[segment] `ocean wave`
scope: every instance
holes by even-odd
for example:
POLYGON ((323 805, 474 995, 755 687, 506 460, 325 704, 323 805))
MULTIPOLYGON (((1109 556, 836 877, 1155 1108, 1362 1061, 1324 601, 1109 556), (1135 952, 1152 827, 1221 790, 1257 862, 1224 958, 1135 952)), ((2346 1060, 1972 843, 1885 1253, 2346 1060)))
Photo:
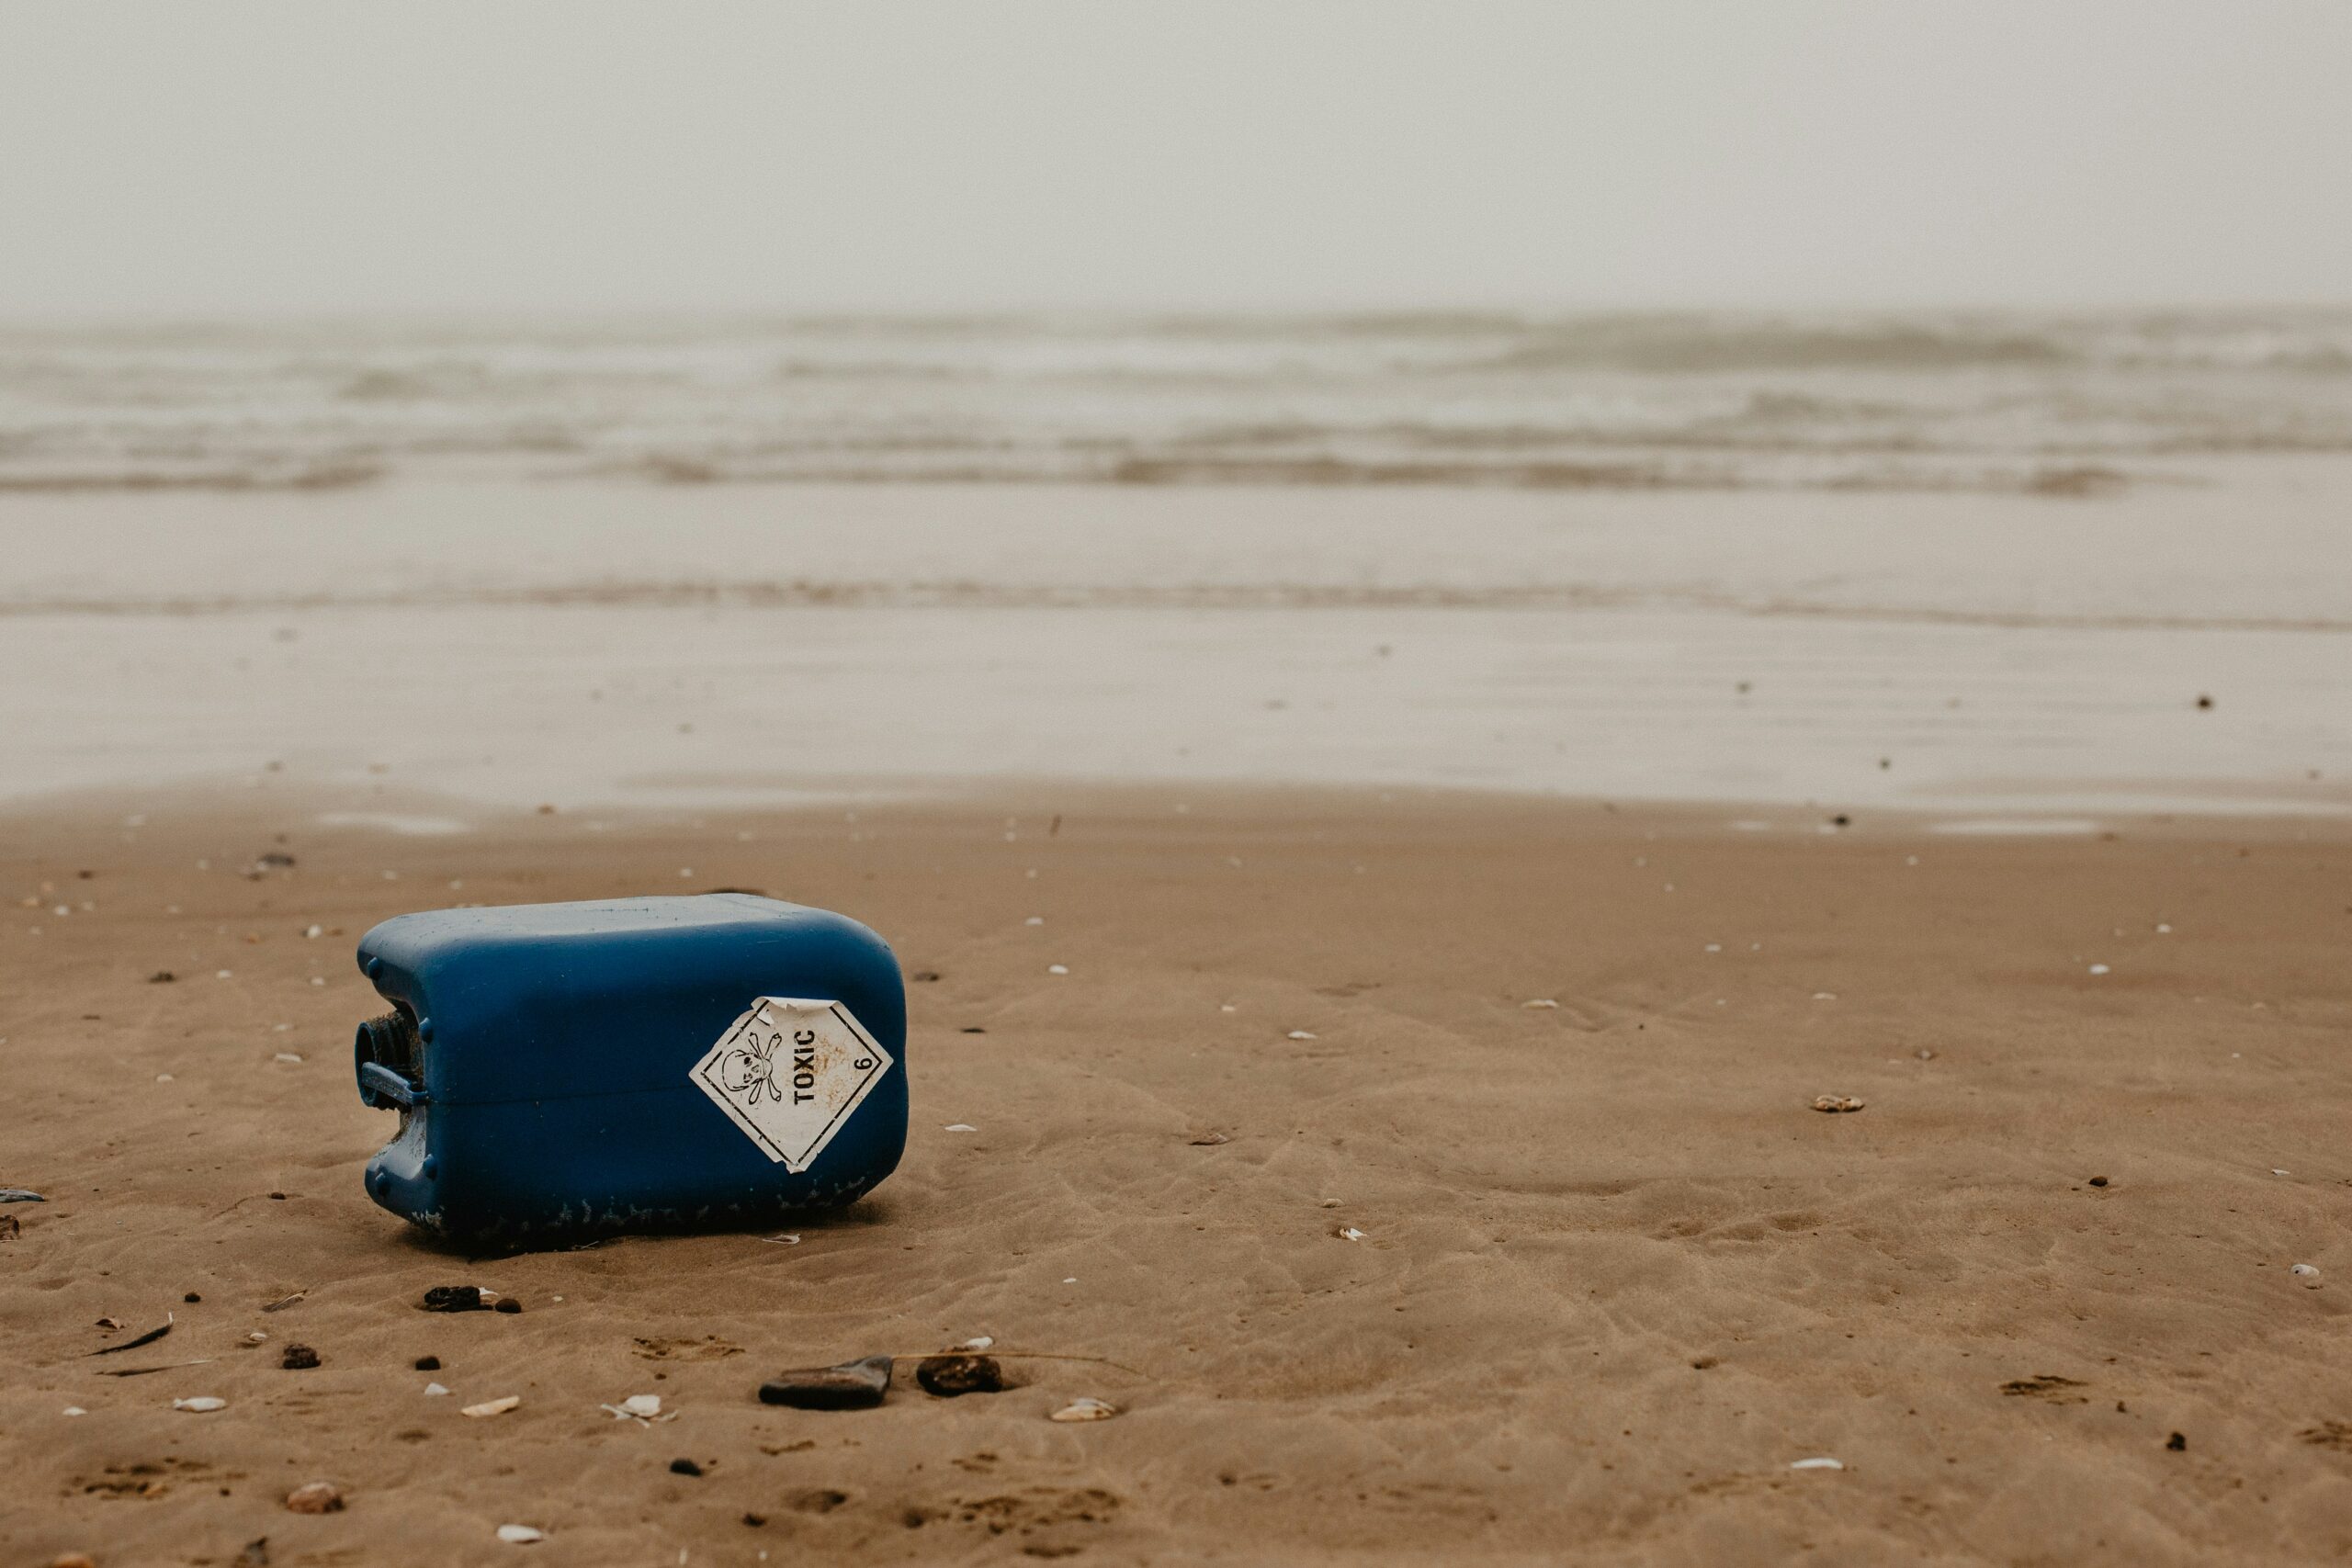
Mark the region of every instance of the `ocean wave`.
POLYGON ((0 491, 317 488, 453 469, 525 480, 615 479, 673 484, 995 481, 1148 484, 1510 485, 1526 488, 1989 488, 2064 494, 2140 479, 2145 468, 2246 453, 2352 453, 2352 310, 2070 315, 1989 313, 1543 315, 1453 311, 1298 316, 992 316, 655 321, 0 328, 0 491))

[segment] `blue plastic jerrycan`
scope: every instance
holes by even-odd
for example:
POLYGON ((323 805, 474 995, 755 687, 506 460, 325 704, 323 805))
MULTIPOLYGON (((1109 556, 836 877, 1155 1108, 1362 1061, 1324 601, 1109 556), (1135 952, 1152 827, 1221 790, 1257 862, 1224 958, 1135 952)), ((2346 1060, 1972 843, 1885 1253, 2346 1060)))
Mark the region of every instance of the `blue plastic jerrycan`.
POLYGON ((904 987, 893 953, 873 931, 845 917, 742 893, 429 911, 396 917, 369 931, 357 948, 361 968, 393 1010, 359 1026, 355 1048, 359 1092, 368 1105, 400 1109, 399 1134, 368 1163, 365 1185, 379 1205, 451 1239, 530 1246, 622 1231, 752 1226, 856 1200, 891 1173, 903 1151, 908 1123, 904 987))

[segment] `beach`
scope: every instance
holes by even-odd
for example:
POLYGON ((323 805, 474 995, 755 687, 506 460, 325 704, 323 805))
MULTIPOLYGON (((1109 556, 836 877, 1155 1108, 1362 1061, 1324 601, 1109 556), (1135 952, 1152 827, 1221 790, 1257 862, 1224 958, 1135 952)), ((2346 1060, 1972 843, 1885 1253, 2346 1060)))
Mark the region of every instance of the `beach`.
POLYGON ((2072 837, 1931 833, 1907 818, 1603 805, 1474 793, 1035 784, 934 799, 657 817, 402 801, 387 816, 450 818, 452 831, 396 833, 288 790, 121 795, 6 817, 7 1181, 46 1190, 1 1251, 11 1483, 0 1518, 11 1558, 231 1563, 256 1539, 275 1563, 504 1560, 499 1525, 532 1526, 556 1562, 1055 1557, 1112 1562, 1848 1560, 2261 1562, 2334 1556, 2352 1543, 2352 1378, 2341 1368, 2344 1166, 2352 844, 2332 820, 2141 819, 2072 837), (913 1130, 902 1168, 865 1202, 778 1235, 631 1238, 581 1251, 478 1258, 436 1249, 366 1199, 356 1170, 390 1128, 352 1091, 344 1041, 376 1002, 349 952, 375 919, 413 908, 750 886, 844 911, 888 933, 910 976, 913 1130), (753 1392, 783 1368, 945 1348, 984 1335, 1006 1353, 1014 1390, 944 1401, 899 1382, 878 1411, 778 1411, 753 1392), (454 1282, 513 1294, 522 1313, 424 1314, 423 1292, 454 1282), (298 1517, 280 1500, 316 1478, 342 1488, 344 1512, 298 1517), (676 1417, 647 1427, 599 1408, 641 1393, 676 1417), (1045 1418, 1081 1396, 1122 1413, 1077 1427, 1045 1418), (469 1420, 458 1407, 514 1395, 511 1413, 469 1420), (171 1318, 167 1337, 91 1359, 171 1318))
POLYGON ((2352 615, 2338 566, 2352 473, 2341 312, 2104 319, 1034 321, 0 332, 0 1182, 45 1198, 1 1205, 0 1557, 198 1564, 827 1560, 2280 1562, 2352 1551, 2352 1378, 2340 1365, 2352 1009, 2352 615), (356 1094, 347 1043, 380 1003, 352 958, 375 921, 416 909, 730 889, 841 910, 883 935, 908 976, 912 1133, 898 1172, 851 1209, 766 1234, 625 1237, 583 1250, 478 1257, 437 1247, 368 1200, 360 1172, 393 1126, 356 1094), (815 1414, 762 1404, 765 1379, 876 1353, 901 1358, 880 1409, 815 1414), (984 1338, 1010 1391, 934 1398, 909 1359, 984 1338), (474 1284, 521 1312, 426 1314, 426 1290, 474 1284), (310 1481, 340 1488, 341 1512, 285 1509, 310 1481))

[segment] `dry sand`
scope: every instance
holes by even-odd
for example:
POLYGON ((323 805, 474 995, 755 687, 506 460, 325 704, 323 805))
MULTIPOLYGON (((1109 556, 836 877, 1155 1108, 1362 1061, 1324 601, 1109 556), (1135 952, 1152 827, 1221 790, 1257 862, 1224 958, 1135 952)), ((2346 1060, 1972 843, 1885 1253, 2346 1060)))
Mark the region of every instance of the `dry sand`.
POLYGON ((682 820, 502 815, 464 834, 407 839, 227 796, 163 809, 19 807, 0 825, 0 1182, 46 1190, 1 1247, 0 1560, 231 1565, 261 1537, 270 1563, 882 1561, 1077 1555, 1084 1562, 1664 1561, 2285 1562, 2352 1551, 2352 1370, 2345 1362, 2352 844, 2334 825, 2122 822, 2106 838, 1935 837, 1869 818, 1834 833, 1803 812, 1734 832, 1727 815, 1412 795, 1093 793, 1047 786, 966 802, 682 820), (627 1240, 586 1251, 476 1259, 438 1252, 364 1198, 358 1169, 391 1123, 356 1100, 345 1042, 373 999, 348 955, 371 921, 415 907, 684 890, 745 885, 854 913, 890 937, 910 974, 914 1134, 902 1168, 870 1199, 786 1246, 739 1235, 627 1240), (761 1406, 755 1386, 777 1369, 978 1337, 1121 1362, 1017 1360, 1018 1391, 942 1402, 902 1385, 878 1411, 811 1415, 761 1406), (522 1314, 426 1315, 421 1292, 457 1280, 516 1294, 522 1314), (314 1478, 344 1488, 345 1512, 297 1517, 280 1500, 314 1478), (644 1392, 678 1416, 648 1430, 597 1407, 644 1392), (1090 1426, 1044 1418, 1081 1394, 1124 1408, 1090 1426), (171 1314, 175 1331, 149 1348, 87 1359, 171 1314), (458 1407, 509 1394, 519 1409, 472 1421, 458 1407), (288 1341, 316 1348, 319 1369, 280 1370, 288 1341), (1855 1115, 1808 1109, 1825 1092, 1865 1100, 1855 1115), (498 1541, 510 1522, 548 1532, 536 1548, 498 1541), (293 867, 238 874, 271 849, 293 867))

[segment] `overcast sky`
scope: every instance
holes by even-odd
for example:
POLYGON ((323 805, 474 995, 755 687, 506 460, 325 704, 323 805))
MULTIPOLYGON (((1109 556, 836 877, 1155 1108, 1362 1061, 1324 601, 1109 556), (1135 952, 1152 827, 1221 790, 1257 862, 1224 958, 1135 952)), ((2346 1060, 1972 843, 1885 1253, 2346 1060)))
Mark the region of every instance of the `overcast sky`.
POLYGON ((2352 5, 2341 0, 1532 0, 954 3, 236 3, 0 4, 0 315, 594 310, 2001 304, 2352 301, 2352 5))

